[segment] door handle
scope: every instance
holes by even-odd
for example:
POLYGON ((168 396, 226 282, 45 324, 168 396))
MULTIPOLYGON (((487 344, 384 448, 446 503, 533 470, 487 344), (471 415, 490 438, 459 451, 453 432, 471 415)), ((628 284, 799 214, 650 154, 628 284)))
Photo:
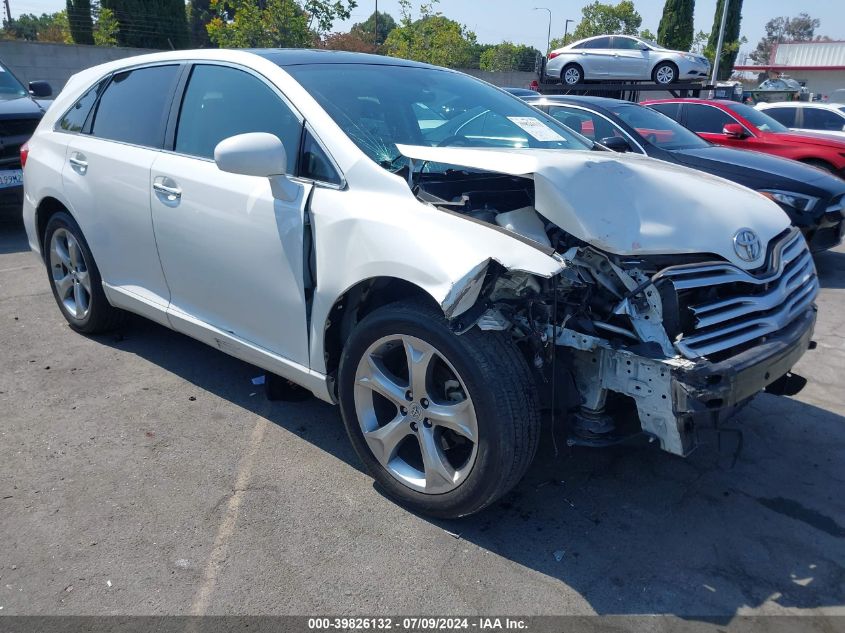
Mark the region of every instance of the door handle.
POLYGON ((161 177, 157 177, 153 184, 153 190, 158 194, 163 197, 169 202, 175 202, 181 198, 182 192, 178 186, 165 184, 165 179, 161 177))
POLYGON ((81 175, 85 175, 88 167, 88 163, 85 156, 78 152, 73 152, 70 156, 68 160, 69 164, 71 165, 72 169, 81 175))

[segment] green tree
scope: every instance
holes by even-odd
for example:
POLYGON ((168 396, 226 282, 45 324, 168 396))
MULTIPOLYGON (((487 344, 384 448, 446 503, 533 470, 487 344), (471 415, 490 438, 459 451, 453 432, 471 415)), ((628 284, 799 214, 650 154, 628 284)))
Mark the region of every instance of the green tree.
POLYGON ((353 31, 346 33, 334 33, 324 36, 320 45, 323 48, 330 50, 337 50, 367 53, 373 53, 377 52, 377 47, 371 39, 363 39, 353 31))
POLYGON ((535 66, 536 59, 540 52, 535 48, 524 45, 517 45, 507 41, 489 47, 480 54, 479 64, 480 70, 505 72, 518 71, 532 71, 535 66))
MULTIPOLYGON (((730 0, 728 8, 722 53, 720 57, 718 80, 727 80, 733 72, 733 66, 741 44, 740 31, 741 15, 743 0, 730 0)), ((714 17, 714 21, 705 53, 712 62, 715 58, 723 8, 725 0, 718 0, 714 17)))
POLYGON ((637 35, 642 22, 642 17, 636 10, 632 0, 621 0, 617 5, 605 4, 596 0, 592 3, 582 8, 582 18, 573 33, 573 39, 577 40, 589 37, 606 34, 617 34, 637 35))
POLYGON ((374 12, 363 22, 357 23, 352 26, 350 33, 355 36, 358 40, 365 42, 370 42, 378 46, 385 42, 388 35, 397 25, 395 20, 388 12, 378 12, 378 20, 376 21, 376 13, 374 12), (378 27, 376 32, 376 22, 378 27))
POLYGON ((114 47, 118 45, 118 39, 119 25, 112 11, 106 8, 101 8, 98 12, 98 16, 93 28, 93 36, 94 42, 97 46, 108 47, 114 47))
POLYGON ((348 19, 352 9, 358 5, 354 0, 328 2, 320 0, 306 0, 303 4, 296 0, 211 0, 211 9, 214 16, 206 26, 211 42, 218 46, 235 48, 250 47, 309 47, 315 45, 319 39, 319 33, 329 31, 334 21, 348 19))
POLYGON ((689 51, 694 37, 694 12, 695 0, 666 0, 661 20, 659 24, 657 42, 663 46, 674 50, 689 51))
POLYGON ((434 11, 435 0, 429 3, 420 5, 420 18, 413 20, 410 0, 399 0, 402 16, 399 25, 390 32, 385 42, 385 50, 388 55, 455 68, 473 68, 479 61, 474 55, 477 51, 477 43, 475 34, 464 26, 434 11))
POLYGON ((765 26, 766 35, 759 41, 754 51, 750 52, 750 58, 757 64, 769 64, 771 54, 776 44, 788 41, 812 41, 815 36, 815 31, 820 25, 820 20, 813 18, 808 14, 803 12, 792 18, 783 16, 774 18, 768 21, 765 26))
POLYGON ((189 47, 189 38, 184 0, 102 0, 101 7, 111 11, 118 24, 119 29, 117 34, 119 46, 161 49, 176 49, 189 47))
POLYGON ((648 29, 644 29, 639 32, 639 37, 645 40, 656 42, 658 37, 652 32, 648 29))
POLYGON ((206 26, 211 20, 213 16, 211 9, 211 0, 190 0, 187 6, 189 31, 190 34, 191 46, 195 48, 204 48, 212 46, 206 26))
POLYGON ((709 36, 705 31, 701 30, 695 34, 691 46, 689 50, 694 53, 699 54, 704 54, 709 36))
POLYGON ((90 0, 66 0, 66 11, 69 28, 73 41, 78 44, 92 45, 95 43, 93 35, 93 30, 92 9, 90 0))

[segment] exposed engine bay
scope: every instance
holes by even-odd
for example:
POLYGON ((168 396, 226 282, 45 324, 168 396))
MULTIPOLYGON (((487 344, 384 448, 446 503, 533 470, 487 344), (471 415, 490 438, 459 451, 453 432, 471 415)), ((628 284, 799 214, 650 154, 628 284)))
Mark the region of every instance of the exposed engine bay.
POLYGON ((806 328, 806 319, 814 319, 815 273, 809 283, 795 284, 803 298, 784 316, 782 307, 773 305, 770 279, 781 285, 786 255, 792 254, 786 265, 801 266, 804 258, 791 231, 774 243, 765 274, 758 278, 743 272, 714 255, 621 256, 605 253, 567 233, 534 209, 534 182, 528 177, 451 169, 440 173, 417 172, 409 183, 418 199, 439 209, 506 231, 561 260, 562 272, 548 279, 504 268, 493 258, 469 274, 441 306, 457 334, 472 328, 509 332, 533 369, 548 407, 569 419, 571 444, 601 446, 616 443, 642 432, 658 440, 665 451, 686 456, 696 445, 696 426, 717 425, 760 390, 792 394, 803 386, 804 380, 787 372, 810 343, 812 327, 806 328), (759 372, 748 369, 772 339, 759 322, 771 324, 773 314, 796 327, 789 350, 759 372), (743 307, 757 301, 757 310, 743 307))

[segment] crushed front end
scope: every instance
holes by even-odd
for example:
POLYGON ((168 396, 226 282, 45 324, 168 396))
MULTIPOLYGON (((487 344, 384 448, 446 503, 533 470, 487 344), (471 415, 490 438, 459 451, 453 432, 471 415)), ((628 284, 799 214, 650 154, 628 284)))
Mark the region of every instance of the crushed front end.
POLYGON ((476 273, 475 304, 452 322, 458 333, 476 325, 484 330, 508 330, 525 354, 535 372, 547 405, 568 416, 574 444, 604 445, 641 431, 657 439, 665 451, 685 456, 696 447, 696 429, 717 425, 762 390, 792 395, 805 383, 789 371, 812 343, 818 286, 814 264, 800 231, 792 228, 770 241, 764 266, 749 272, 717 257, 616 257, 575 241, 562 231, 548 234, 563 265, 562 273, 548 280, 498 267, 495 263, 476 273))

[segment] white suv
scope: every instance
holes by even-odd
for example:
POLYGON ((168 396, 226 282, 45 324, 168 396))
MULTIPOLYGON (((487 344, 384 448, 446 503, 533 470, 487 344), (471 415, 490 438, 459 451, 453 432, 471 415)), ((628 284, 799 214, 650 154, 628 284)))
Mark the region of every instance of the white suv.
POLYGON ((458 72, 397 59, 327 51, 206 51, 160 53, 112 62, 74 75, 24 150, 25 224, 32 249, 42 254, 59 308, 73 329, 89 335, 113 327, 124 311, 136 312, 289 380, 328 402, 338 402, 351 442, 371 473, 394 498, 420 511, 453 518, 488 506, 519 481, 536 453, 542 407, 568 426, 572 444, 603 445, 640 432, 657 439, 664 450, 683 456, 694 447, 696 425, 718 421, 763 388, 783 391, 796 383, 785 375, 810 344, 815 317, 816 273, 803 239, 775 203, 741 186, 664 162, 606 151, 513 96, 458 72))

